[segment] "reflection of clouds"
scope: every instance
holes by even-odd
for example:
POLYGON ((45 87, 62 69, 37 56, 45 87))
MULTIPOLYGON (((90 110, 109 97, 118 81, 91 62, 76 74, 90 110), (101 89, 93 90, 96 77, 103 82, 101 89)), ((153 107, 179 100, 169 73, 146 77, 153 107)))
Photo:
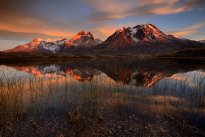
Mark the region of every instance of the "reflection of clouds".
POLYGON ((174 74, 172 74, 177 72, 168 72, 164 71, 160 72, 154 72, 146 71, 144 72, 132 71, 129 69, 122 69, 114 71, 107 71, 103 72, 103 70, 101 71, 88 67, 84 67, 70 68, 66 66, 56 65, 45 65, 43 66, 27 66, 13 67, 17 70, 11 70, 12 73, 17 73, 18 75, 19 71, 21 71, 28 73, 29 73, 38 78, 53 78, 68 77, 68 78, 82 82, 90 81, 92 83, 97 83, 98 86, 103 85, 101 86, 108 85, 113 85, 113 87, 118 86, 127 86, 131 87, 133 86, 140 87, 146 89, 145 87, 149 87, 150 91, 154 86, 156 83, 156 88, 169 88, 170 91, 175 87, 178 92, 181 88, 191 89, 195 89, 198 87, 202 88, 203 84, 205 84, 203 80, 205 78, 205 74, 204 72, 199 70, 197 71, 190 71, 192 72, 174 74))
POLYGON ((203 81, 205 77, 205 72, 198 70, 200 71, 193 71, 185 73, 181 73, 175 74, 168 78, 166 79, 174 80, 176 82, 180 82, 192 88, 196 88, 196 87, 200 85, 198 84, 204 84, 205 82, 205 81, 203 81))
MULTIPOLYGON (((141 95, 139 91, 136 87, 131 88, 116 82, 105 74, 101 73, 93 78, 91 82, 79 82, 75 79, 71 77, 58 77, 54 78, 52 74, 47 74, 46 78, 44 77, 31 79, 33 84, 30 84, 36 86, 32 87, 34 91, 37 90, 35 93, 39 98, 42 94, 49 95, 51 94, 47 91, 52 90, 59 91, 54 94, 57 99, 62 100, 63 95, 61 96, 62 91, 65 91, 64 87, 67 86, 66 91, 70 93, 74 93, 78 95, 77 100, 81 100, 80 96, 86 97, 90 97, 89 95, 90 91, 98 91, 94 93, 97 93, 101 98, 107 100, 102 100, 106 107, 110 105, 112 107, 117 104, 124 105, 133 105, 134 110, 142 110, 152 112, 167 112, 174 111, 178 112, 178 110, 184 109, 190 110, 187 105, 187 103, 190 103, 189 100, 183 99, 184 95, 190 95, 185 93, 184 92, 183 97, 172 95, 164 95, 164 93, 159 95, 143 94, 143 96, 139 96, 141 95), (42 82, 42 86, 38 81, 42 82), (80 92, 82 91, 88 91, 88 92, 80 92), (41 91, 41 87, 45 87, 42 89, 41 91), (129 93, 133 93, 130 96, 129 93), (48 89, 45 88, 50 88, 48 89)), ((189 85, 200 79, 200 76, 205 76, 205 73, 200 71, 194 71, 186 73, 176 74, 167 79, 178 81, 186 81, 185 84, 189 85)), ((24 83, 24 90, 27 90, 29 92, 27 96, 23 97, 28 99, 25 101, 29 101, 29 94, 32 94, 32 90, 31 92, 30 87, 28 80, 24 83)), ((51 70, 56 67, 51 67, 51 70)), ((166 92, 162 89, 161 91, 166 92)), ((145 89, 141 91, 146 91, 145 89)), ((191 100, 193 102, 196 100, 191 100)), ((14 71, 16 70, 10 69, 14 71)), ((52 103, 50 102, 52 106, 52 103)), ((194 86, 196 85, 191 85, 194 86)))
POLYGON ((198 30, 205 26, 205 23, 204 22, 201 22, 194 24, 188 27, 180 29, 179 30, 174 32, 170 32, 171 34, 177 36, 177 37, 181 37, 188 36, 192 34, 196 34, 198 30))
POLYGON ((22 71, 16 71, 18 70, 12 67, 9 67, 4 65, 0 65, 0 77, 5 77, 10 78, 14 76, 18 77, 17 76, 19 77, 28 76, 28 73, 26 73, 22 71))

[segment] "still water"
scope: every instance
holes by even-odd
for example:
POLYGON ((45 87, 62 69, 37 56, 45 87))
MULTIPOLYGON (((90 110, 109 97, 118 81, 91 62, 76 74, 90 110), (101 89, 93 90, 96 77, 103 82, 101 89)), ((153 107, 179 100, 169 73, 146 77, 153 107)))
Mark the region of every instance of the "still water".
POLYGON ((6 128, 10 124, 18 132, 26 132, 22 129, 19 129, 19 125, 22 128, 35 119, 36 123, 45 120, 48 124, 60 121, 67 121, 67 119, 73 122, 88 118, 90 119, 117 120, 125 121, 133 117, 139 123, 153 123, 168 132, 171 132, 170 127, 178 128, 177 123, 182 123, 184 129, 192 127, 203 135, 205 128, 205 63, 193 61, 159 60, 115 60, 110 59, 106 60, 70 61, 37 62, 11 63, 1 64, 0 69, 0 125, 2 130, 2 134, 10 132, 6 128), (159 122, 161 124, 155 124, 159 122))

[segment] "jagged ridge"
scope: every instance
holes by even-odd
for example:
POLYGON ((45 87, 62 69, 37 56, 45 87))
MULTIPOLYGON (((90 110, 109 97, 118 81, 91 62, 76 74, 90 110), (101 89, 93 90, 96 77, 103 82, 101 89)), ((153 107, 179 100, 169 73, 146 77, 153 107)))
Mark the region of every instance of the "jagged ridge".
POLYGON ((80 46, 89 47, 97 45, 101 43, 102 41, 99 39, 94 39, 93 35, 89 32, 80 31, 77 35, 73 36, 70 40, 67 40, 66 38, 58 40, 43 40, 39 38, 34 39, 33 41, 24 45, 17 46, 16 48, 5 51, 6 52, 53 52, 51 53, 63 52, 63 51, 68 49, 71 47, 76 47, 80 46))
POLYGON ((172 36, 174 35, 168 35, 159 30, 157 27, 151 24, 143 24, 132 27, 129 27, 120 29, 110 36, 103 42, 99 39, 95 39, 91 33, 89 32, 82 31, 75 35, 70 40, 64 39, 51 41, 47 41, 39 39, 35 39, 31 42, 27 44, 19 46, 13 49, 5 51, 8 52, 43 52, 60 53, 65 52, 63 53, 93 54, 123 54, 135 53, 146 54, 150 53, 151 54, 155 54, 161 52, 168 52, 178 50, 182 50, 186 48, 194 48, 201 47, 204 43, 186 39, 182 39, 172 36))
POLYGON ((110 47, 115 46, 121 46, 130 45, 134 46, 138 44, 149 42, 173 42, 178 40, 178 41, 180 40, 172 35, 167 35, 161 31, 155 26, 151 24, 144 24, 142 25, 138 25, 132 28, 130 27, 125 28, 117 30, 114 34, 109 37, 108 38, 104 43, 105 44, 110 45, 110 47))

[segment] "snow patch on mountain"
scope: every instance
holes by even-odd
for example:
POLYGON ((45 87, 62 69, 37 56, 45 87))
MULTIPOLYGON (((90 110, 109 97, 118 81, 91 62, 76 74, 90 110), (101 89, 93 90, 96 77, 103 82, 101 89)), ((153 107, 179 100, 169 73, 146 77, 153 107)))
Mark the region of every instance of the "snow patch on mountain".
POLYGON ((55 52, 59 51, 66 41, 66 39, 62 39, 62 40, 47 41, 42 41, 40 44, 41 47, 54 53, 57 53, 55 52))
POLYGON ((5 51, 6 52, 50 52, 55 53, 63 51, 61 52, 63 52, 67 50, 69 48, 73 46, 76 47, 81 46, 88 47, 95 46, 103 42, 99 39, 94 39, 93 35, 89 32, 80 31, 79 33, 69 40, 65 39, 55 40, 43 40, 39 38, 34 39, 33 41, 24 45, 17 46, 16 48, 5 51))
POLYGON ((133 40, 137 43, 139 42, 139 39, 138 39, 133 36, 137 33, 138 29, 136 28, 132 28, 131 31, 131 36, 133 40))
POLYGON ((132 27, 126 27, 128 28, 123 27, 123 28, 116 31, 110 38, 107 42, 114 39, 119 41, 120 39, 124 39, 126 41, 131 43, 133 40, 135 44, 140 42, 144 42, 153 41, 153 42, 158 41, 173 41, 177 39, 172 35, 167 35, 158 29, 158 28, 151 24, 141 24, 143 25, 139 25, 132 27))
POLYGON ((48 45, 43 45, 44 48, 51 51, 51 52, 55 53, 60 50, 60 49, 58 45, 46 44, 48 45))

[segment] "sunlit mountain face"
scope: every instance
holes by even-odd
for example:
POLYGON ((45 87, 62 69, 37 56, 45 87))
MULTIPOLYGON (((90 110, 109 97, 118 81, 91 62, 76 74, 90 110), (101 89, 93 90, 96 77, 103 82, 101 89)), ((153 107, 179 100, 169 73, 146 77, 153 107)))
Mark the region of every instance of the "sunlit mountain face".
POLYGON ((35 53, 39 53, 37 52, 44 53, 50 53, 65 52, 71 48, 86 47, 90 47, 95 46, 101 43, 101 40, 99 39, 94 39, 93 35, 89 32, 86 32, 82 31, 80 32, 74 36, 69 40, 65 38, 56 40, 43 40, 39 38, 34 39, 33 41, 24 45, 17 46, 17 47, 13 49, 8 50, 4 51, 8 53, 11 52, 20 52, 35 53))
POLYGON ((140 136, 151 137, 171 136, 176 137, 205 137, 205 131, 205 15, 205 0, 0 0, 0 137, 109 137, 136 137, 140 136))
POLYGON ((81 82, 92 81, 93 78, 103 74, 115 81, 117 83, 121 83, 125 85, 130 85, 138 87, 151 87, 157 83, 165 78, 171 77, 176 75, 175 74, 188 72, 190 71, 204 69, 203 64, 199 66, 195 66, 195 65, 191 63, 185 64, 181 64, 181 62, 172 61, 172 60, 167 61, 161 60, 153 60, 135 60, 119 61, 115 60, 101 61, 73 62, 51 64, 47 63, 43 65, 38 64, 32 65, 27 64, 21 65, 16 64, 16 65, 12 64, 8 65, 19 71, 25 72, 31 74, 36 77, 53 77, 57 76, 64 77, 71 77, 81 82))
POLYGON ((56 40, 42 40, 38 38, 35 39, 31 42, 24 45, 16 46, 18 47, 8 50, 6 50, 5 53, 36 53, 34 54, 42 53, 63 54, 61 53, 68 54, 91 55, 119 55, 117 54, 126 55, 130 54, 135 55, 146 55, 146 56, 163 54, 165 56, 186 56, 188 57, 194 54, 202 57, 202 53, 205 49, 205 45, 203 42, 195 41, 187 39, 178 38, 172 35, 168 35, 159 30, 157 27, 152 24, 143 24, 139 25, 133 27, 129 27, 117 30, 110 36, 104 41, 102 41, 99 39, 95 39, 91 33, 92 32, 88 32, 82 31, 78 33, 69 40, 65 38, 56 40))
POLYGON ((56 0, 51 1, 47 0, 43 2, 39 0, 22 1, 20 0, 8 0, 1 2, 0 13, 1 18, 0 29, 0 50, 2 51, 14 48, 16 46, 23 43, 29 43, 35 38, 42 38, 43 40, 50 39, 61 39, 66 38, 70 40, 75 34, 83 30, 90 31, 97 38, 105 40, 114 33, 117 29, 125 27, 133 27, 139 24, 153 23, 166 34, 171 34, 177 37, 188 39, 197 40, 205 39, 203 33, 205 28, 204 21, 204 0, 189 0, 185 1, 177 0, 170 1, 160 0, 153 0, 152 2, 145 0, 129 0, 125 1, 113 0, 107 0, 103 2, 99 0, 93 1, 89 0, 69 1, 64 0, 60 2, 56 0))

